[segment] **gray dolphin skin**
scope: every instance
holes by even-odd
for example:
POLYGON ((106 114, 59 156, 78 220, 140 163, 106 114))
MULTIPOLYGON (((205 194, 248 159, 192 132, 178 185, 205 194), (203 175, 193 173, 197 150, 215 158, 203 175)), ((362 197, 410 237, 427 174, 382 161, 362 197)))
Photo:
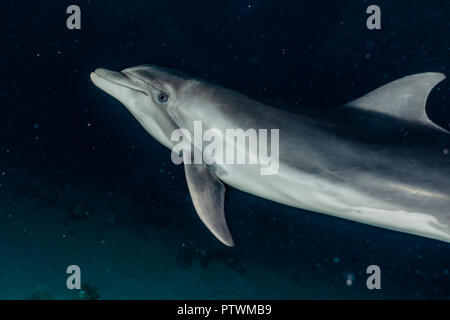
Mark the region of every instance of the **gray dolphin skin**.
POLYGON ((170 138, 175 129, 184 128, 193 133, 194 121, 202 121, 204 127, 213 128, 223 132, 227 129, 279 129, 279 169, 275 175, 260 175, 260 165, 184 164, 187 183, 196 212, 207 227, 224 245, 233 246, 234 242, 227 226, 224 211, 224 183, 245 192, 286 205, 355 221, 383 228, 450 242, 450 141, 448 131, 430 121, 425 110, 426 100, 433 87, 446 77, 441 73, 425 73, 408 76, 385 85, 356 100, 337 108, 322 108, 302 107, 295 113, 286 112, 231 90, 179 71, 153 65, 143 65, 116 72, 99 68, 90 75, 95 85, 124 104, 151 136, 167 147, 172 149, 176 143, 170 138))

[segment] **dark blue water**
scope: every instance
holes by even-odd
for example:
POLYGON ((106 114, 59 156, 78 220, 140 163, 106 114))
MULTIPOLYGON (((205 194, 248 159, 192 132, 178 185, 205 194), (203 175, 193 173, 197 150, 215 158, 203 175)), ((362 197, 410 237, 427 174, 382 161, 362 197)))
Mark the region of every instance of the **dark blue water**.
MULTIPOLYGON (((185 182, 183 167, 172 165, 169 152, 145 132, 122 105, 93 86, 88 74, 99 66, 115 70, 147 63, 165 65, 198 75, 245 93, 279 101, 292 106, 336 107, 393 80, 412 74, 431 71, 450 74, 450 3, 446 1, 376 1, 382 12, 382 30, 367 30, 365 10, 372 1, 283 1, 239 0, 219 1, 76 1, 82 12, 82 29, 74 31, 66 28, 66 9, 73 1, 12 1, 3 3, 2 15, 0 69, 1 122, 0 135, 0 299, 50 298, 55 299, 76 299, 87 295, 66 289, 67 265, 78 264, 82 271, 82 283, 90 298, 112 299, 179 298, 421 298, 450 298, 450 244, 377 228, 284 206, 227 188, 226 210, 228 222, 237 246, 227 249, 213 237, 196 216, 185 182), (366 267, 373 264, 380 265, 382 290, 366 289, 366 267)), ((442 127, 450 125, 450 87, 447 80, 434 89, 427 104, 430 117, 442 127)))

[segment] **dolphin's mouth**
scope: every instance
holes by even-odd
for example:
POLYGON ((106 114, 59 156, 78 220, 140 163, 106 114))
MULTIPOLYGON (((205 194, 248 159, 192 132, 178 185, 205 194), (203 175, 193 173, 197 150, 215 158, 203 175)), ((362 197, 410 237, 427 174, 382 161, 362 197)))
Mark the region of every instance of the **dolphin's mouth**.
POLYGON ((90 77, 93 83, 98 87, 109 94, 119 99, 118 95, 120 95, 120 91, 126 90, 130 90, 137 91, 144 94, 148 96, 148 94, 140 87, 136 84, 125 74, 121 72, 116 72, 101 68, 99 68, 90 74, 90 77))

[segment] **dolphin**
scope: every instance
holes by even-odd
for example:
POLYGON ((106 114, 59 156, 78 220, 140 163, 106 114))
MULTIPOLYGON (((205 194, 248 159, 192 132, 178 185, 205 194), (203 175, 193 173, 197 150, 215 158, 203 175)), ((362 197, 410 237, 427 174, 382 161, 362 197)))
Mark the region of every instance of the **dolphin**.
POLYGON ((442 74, 429 72, 407 76, 387 84, 356 100, 335 108, 302 107, 294 112, 284 111, 245 95, 180 71, 155 65, 142 65, 117 72, 99 68, 90 75, 92 83, 121 102, 134 116, 150 135, 171 150, 176 143, 171 137, 175 129, 183 128, 192 134, 194 121, 201 121, 207 127, 222 131, 228 128, 279 128, 279 168, 275 175, 262 175, 259 170, 262 164, 252 165, 189 163, 185 162, 184 167, 188 187, 196 212, 209 230, 226 246, 235 246, 226 221, 224 210, 225 184, 248 193, 286 205, 392 230, 450 242, 450 163, 448 130, 437 125, 428 118, 425 107, 427 98, 432 89, 446 77, 442 74))

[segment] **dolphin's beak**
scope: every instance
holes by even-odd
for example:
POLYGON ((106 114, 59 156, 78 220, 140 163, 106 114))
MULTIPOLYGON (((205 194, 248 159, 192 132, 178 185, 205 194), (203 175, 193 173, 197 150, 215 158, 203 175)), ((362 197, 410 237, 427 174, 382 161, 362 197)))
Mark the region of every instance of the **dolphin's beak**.
POLYGON ((101 68, 98 68, 93 72, 89 75, 92 81, 96 86, 117 99, 123 103, 131 96, 138 92, 142 93, 146 95, 146 92, 135 83, 132 78, 121 72, 116 72, 101 68))

